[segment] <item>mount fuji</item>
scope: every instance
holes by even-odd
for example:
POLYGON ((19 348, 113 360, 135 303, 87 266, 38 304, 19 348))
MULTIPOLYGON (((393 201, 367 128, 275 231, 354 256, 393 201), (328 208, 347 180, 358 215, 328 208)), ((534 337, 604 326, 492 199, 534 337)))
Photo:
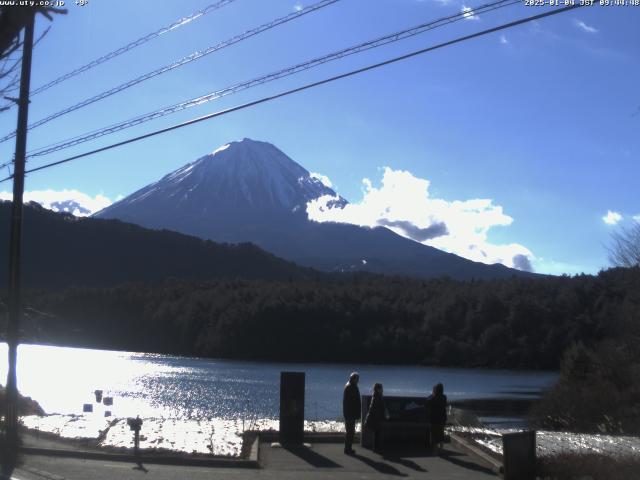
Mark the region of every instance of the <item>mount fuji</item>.
POLYGON ((341 207, 349 203, 272 144, 246 139, 220 147, 212 153, 182 167, 95 214, 97 218, 116 219, 154 229, 167 229, 216 241, 232 243, 251 242, 276 255, 299 264, 327 271, 343 271, 364 270, 377 273, 396 274, 426 278, 446 275, 458 279, 502 278, 517 275, 532 275, 499 264, 489 265, 471 261, 400 236, 385 227, 369 228, 339 223, 320 223, 309 220, 306 211, 307 202, 328 194, 335 198, 332 207, 341 207))

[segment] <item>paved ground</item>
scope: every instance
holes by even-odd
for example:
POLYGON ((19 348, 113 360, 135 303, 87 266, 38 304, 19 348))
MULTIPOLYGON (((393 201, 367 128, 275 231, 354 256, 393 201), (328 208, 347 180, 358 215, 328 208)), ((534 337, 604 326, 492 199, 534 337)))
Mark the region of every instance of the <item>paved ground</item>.
POLYGON ((342 444, 330 443, 328 444, 312 444, 310 449, 303 447, 294 449, 272 448, 268 445, 261 445, 261 463, 266 471, 278 472, 281 478, 285 478, 285 474, 291 474, 290 478, 310 478, 378 479, 395 477, 418 478, 457 479, 488 479, 497 477, 489 467, 474 457, 470 457, 450 444, 438 456, 421 453, 413 455, 380 455, 359 447, 355 456, 345 456, 342 451, 342 444))
POLYGON ((144 464, 139 466, 132 463, 97 460, 87 460, 36 455, 23 456, 23 465, 14 471, 13 478, 17 480, 82 480, 86 479, 97 480, 182 479, 221 479, 240 480, 261 478, 268 479, 362 479, 387 479, 396 477, 432 479, 464 479, 475 480, 498 478, 489 467, 476 458, 468 455, 448 444, 440 456, 418 455, 384 456, 359 448, 356 455, 351 457, 343 454, 341 443, 315 443, 309 446, 292 449, 274 448, 268 443, 262 443, 260 449, 261 469, 192 467, 144 464))

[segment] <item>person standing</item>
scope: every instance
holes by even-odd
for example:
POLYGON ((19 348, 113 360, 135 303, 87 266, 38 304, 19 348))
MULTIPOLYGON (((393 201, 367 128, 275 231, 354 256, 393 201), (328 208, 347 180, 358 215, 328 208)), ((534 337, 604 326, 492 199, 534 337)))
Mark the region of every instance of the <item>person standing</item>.
POLYGON ((432 449, 436 448, 441 449, 444 441, 444 430, 447 418, 446 408, 447 398, 444 394, 444 388, 442 383, 437 383, 432 390, 432 394, 427 399, 427 406, 429 411, 430 431, 430 445, 432 449))
POLYGON ((344 453, 352 456, 355 452, 352 447, 355 434, 355 427, 356 423, 361 417, 361 401, 360 392, 358 387, 359 375, 357 372, 352 372, 345 386, 343 396, 343 414, 345 422, 345 428, 346 432, 345 439, 344 453))
POLYGON ((363 428, 373 430, 374 436, 374 451, 379 452, 381 447, 381 439, 380 430, 381 422, 388 417, 385 402, 383 396, 383 387, 381 383, 375 383, 373 389, 373 394, 367 415, 363 424, 363 428))

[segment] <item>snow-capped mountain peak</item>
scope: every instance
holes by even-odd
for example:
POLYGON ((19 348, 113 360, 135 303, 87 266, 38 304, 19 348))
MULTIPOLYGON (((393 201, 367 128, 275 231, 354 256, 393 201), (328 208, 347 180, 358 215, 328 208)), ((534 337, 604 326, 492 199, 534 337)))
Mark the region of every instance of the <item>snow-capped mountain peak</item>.
POLYGON ((317 173, 311 173, 272 144, 245 138, 222 146, 193 162, 189 163, 96 214, 103 218, 115 218, 150 228, 167 229, 221 242, 252 242, 274 254, 303 265, 331 271, 348 271, 362 269, 375 272, 411 275, 426 277, 449 275, 455 278, 491 278, 510 275, 514 272, 505 267, 478 264, 402 237, 384 227, 370 228, 338 223, 311 221, 306 209, 310 202, 321 197, 330 199, 329 209, 344 206, 348 202, 336 194, 327 178, 317 173))
POLYGON ((116 212, 126 210, 137 205, 154 205, 173 211, 183 209, 188 216, 199 211, 252 211, 260 216, 269 211, 283 213, 306 212, 307 202, 326 195, 338 198, 338 203, 347 204, 316 175, 312 174, 270 143, 246 139, 224 145, 193 162, 187 164, 99 213, 99 217, 109 217, 116 212))

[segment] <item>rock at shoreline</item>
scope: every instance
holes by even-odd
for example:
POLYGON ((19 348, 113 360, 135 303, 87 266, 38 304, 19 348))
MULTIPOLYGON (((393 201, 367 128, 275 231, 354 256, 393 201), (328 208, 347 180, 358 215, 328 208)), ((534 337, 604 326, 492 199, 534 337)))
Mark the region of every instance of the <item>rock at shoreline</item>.
MULTIPOLYGON (((30 397, 25 397, 19 394, 18 395, 18 416, 31 415, 45 415, 44 411, 37 401, 34 400, 30 397)), ((0 408, 4 413, 5 405, 5 388, 2 386, 0 386, 0 408)))

